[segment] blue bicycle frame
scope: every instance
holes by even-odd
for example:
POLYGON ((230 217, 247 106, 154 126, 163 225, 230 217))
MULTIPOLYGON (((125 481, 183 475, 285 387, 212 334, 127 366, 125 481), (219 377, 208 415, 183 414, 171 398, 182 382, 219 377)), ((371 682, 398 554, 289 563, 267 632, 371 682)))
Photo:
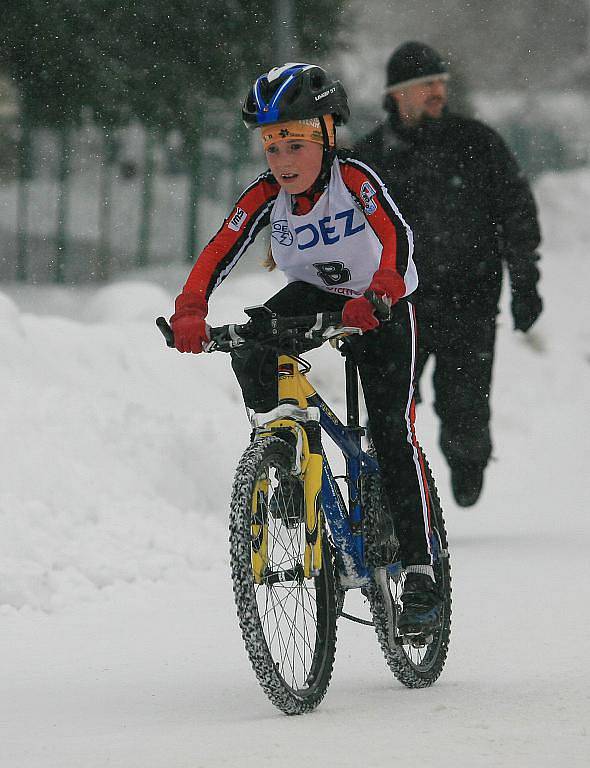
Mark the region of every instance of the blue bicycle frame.
MULTIPOLYGON (((316 393, 307 398, 309 405, 317 407, 320 413, 320 425, 341 451, 345 459, 348 490, 348 506, 344 501, 324 451, 323 458, 322 491, 322 503, 325 515, 336 546, 336 557, 338 561, 341 585, 345 588, 361 587, 371 582, 371 570, 365 563, 362 523, 361 492, 362 476, 379 473, 378 462, 361 448, 361 437, 365 430, 359 426, 358 386, 357 367, 347 354, 345 366, 346 379, 347 425, 342 424, 320 395, 316 393)), ((388 571, 393 575, 401 571, 401 563, 388 566, 388 571)))

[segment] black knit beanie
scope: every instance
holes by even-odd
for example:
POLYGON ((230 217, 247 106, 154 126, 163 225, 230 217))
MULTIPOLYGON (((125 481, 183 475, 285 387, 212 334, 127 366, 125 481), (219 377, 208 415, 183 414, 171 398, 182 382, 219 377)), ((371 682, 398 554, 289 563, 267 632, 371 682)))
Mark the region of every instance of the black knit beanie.
POLYGON ((437 76, 448 77, 448 68, 446 63, 436 51, 424 43, 414 42, 407 42, 398 47, 392 54, 387 64, 386 70, 387 80, 387 89, 405 84, 409 84, 437 76))

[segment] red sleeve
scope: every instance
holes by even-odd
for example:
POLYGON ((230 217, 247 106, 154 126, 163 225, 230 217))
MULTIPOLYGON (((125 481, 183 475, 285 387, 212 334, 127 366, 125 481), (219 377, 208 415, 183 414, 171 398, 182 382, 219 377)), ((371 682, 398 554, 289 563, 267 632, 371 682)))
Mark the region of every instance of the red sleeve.
POLYGON ((344 184, 361 206, 368 222, 382 245, 382 254, 379 268, 397 271, 403 279, 412 254, 413 246, 412 234, 383 182, 372 168, 358 160, 348 157, 340 160, 340 169, 344 184))
POLYGON ((218 231, 199 255, 186 281, 183 292, 200 294, 208 299, 213 290, 224 280, 261 230, 269 223, 271 210, 280 188, 272 175, 268 172, 261 176, 247 188, 238 200, 231 213, 218 231))

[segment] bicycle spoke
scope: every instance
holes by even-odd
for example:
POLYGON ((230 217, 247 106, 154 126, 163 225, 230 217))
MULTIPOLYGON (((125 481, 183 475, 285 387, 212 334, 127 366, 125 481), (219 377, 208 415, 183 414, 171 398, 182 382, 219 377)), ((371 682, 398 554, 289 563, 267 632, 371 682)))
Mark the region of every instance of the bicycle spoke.
POLYGON ((307 591, 298 586, 286 591, 284 595, 279 596, 275 587, 264 588, 265 598, 265 609, 260 615, 268 627, 271 614, 275 619, 275 628, 267 638, 270 646, 285 623, 290 626, 290 636, 294 641, 296 636, 311 648, 312 644, 310 640, 307 625, 308 620, 312 622, 315 630, 317 621, 315 612, 305 606, 302 597, 296 597, 295 593, 307 591), (290 614, 286 607, 290 601, 296 604, 295 615, 291 618, 290 614), (300 608, 303 628, 299 626, 297 608, 300 608))

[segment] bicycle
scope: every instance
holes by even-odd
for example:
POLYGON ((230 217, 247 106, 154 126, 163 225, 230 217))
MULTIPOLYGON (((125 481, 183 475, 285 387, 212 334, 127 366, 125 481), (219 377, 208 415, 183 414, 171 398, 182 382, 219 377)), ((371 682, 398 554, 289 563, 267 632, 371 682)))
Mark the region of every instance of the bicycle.
MULTIPOLYGON (((403 568, 395 558, 396 534, 386 526, 389 519, 374 452, 360 447, 364 431, 359 422, 358 374, 345 337, 360 330, 342 327, 339 313, 322 313, 312 317, 280 318, 263 306, 245 309, 250 321, 210 329, 210 341, 204 351, 228 352, 242 345, 257 343, 278 354, 278 405, 271 413, 252 415, 253 438, 237 465, 230 504, 230 552, 234 596, 244 643, 257 679, 271 702, 287 715, 312 711, 321 702, 329 686, 335 657, 337 618, 342 617, 373 626, 388 665, 396 678, 408 688, 432 686, 442 671, 447 656, 451 622, 451 583, 447 539, 442 510, 429 465, 425 462, 431 505, 435 580, 443 599, 442 622, 430 637, 401 637, 396 626, 404 580, 403 568), (345 357, 347 425, 343 424, 305 377, 312 366, 299 355, 330 340, 345 357), (372 622, 344 612, 345 592, 359 587, 368 601, 372 622), (321 431, 330 437, 345 457, 346 476, 335 478, 322 447, 321 431), (347 504, 336 479, 346 480, 347 504)), ((163 317, 156 321, 169 346, 174 346, 172 331, 163 317)))

